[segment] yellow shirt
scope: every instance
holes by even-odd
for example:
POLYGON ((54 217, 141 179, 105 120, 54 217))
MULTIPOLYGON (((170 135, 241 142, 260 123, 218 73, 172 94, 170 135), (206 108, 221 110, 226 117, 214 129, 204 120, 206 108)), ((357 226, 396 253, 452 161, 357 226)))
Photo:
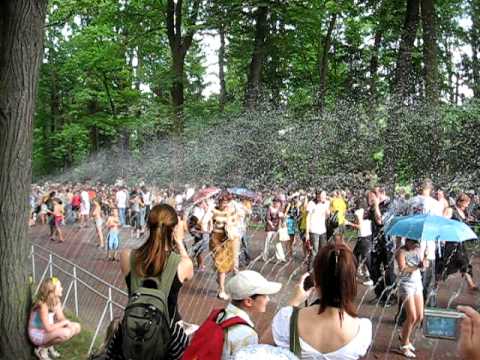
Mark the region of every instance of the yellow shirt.
POLYGON ((336 212, 337 212, 338 224, 340 225, 344 225, 345 223, 345 218, 347 207, 347 205, 345 201, 341 197, 331 198, 330 209, 332 215, 336 212))
POLYGON ((305 231, 306 229, 307 211, 306 207, 305 206, 301 206, 300 211, 300 219, 299 228, 301 231, 305 231))

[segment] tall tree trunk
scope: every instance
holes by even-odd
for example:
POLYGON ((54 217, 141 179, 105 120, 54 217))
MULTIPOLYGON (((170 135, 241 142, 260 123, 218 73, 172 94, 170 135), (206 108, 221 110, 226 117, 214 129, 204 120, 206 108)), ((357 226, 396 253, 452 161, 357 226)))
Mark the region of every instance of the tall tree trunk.
POLYGON ((381 1, 375 11, 375 14, 379 22, 376 28, 374 38, 374 42, 369 67, 370 74, 369 83, 369 93, 371 98, 375 105, 371 107, 370 112, 375 111, 378 93, 377 95, 378 67, 379 69, 379 51, 383 35, 382 32, 382 28, 381 24, 385 15, 385 6, 384 1, 381 1))
POLYGON ((220 42, 220 46, 218 54, 219 72, 220 93, 219 100, 219 104, 220 112, 223 112, 225 107, 227 95, 224 69, 225 65, 225 26, 223 22, 220 23, 219 30, 220 42))
POLYGON ((449 101, 452 105, 455 101, 455 90, 453 76, 454 78, 454 71, 453 67, 452 56, 451 45, 450 45, 448 37, 446 37, 444 42, 445 54, 445 63, 447 75, 447 81, 448 95, 449 101))
POLYGON ((26 264, 30 246, 27 237, 27 223, 29 214, 28 197, 31 190, 32 126, 35 107, 39 69, 42 61, 45 16, 47 5, 47 0, 5 0, 0 3, 0 154, 0 239, 0 287, 1 291, 0 304, 0 359, 28 359, 32 357, 32 348, 27 336, 26 329, 31 302, 31 292, 28 278, 30 272, 26 264))
POLYGON ((184 84, 185 80, 184 65, 186 55, 192 43, 196 23, 201 0, 193 0, 192 9, 189 19, 190 27, 182 37, 183 0, 168 0, 166 8, 166 27, 169 43, 172 59, 171 70, 173 78, 170 91, 174 113, 174 135, 180 135, 183 133, 184 125, 183 111, 184 99, 184 84))
POLYGON ((319 71, 319 87, 317 95, 317 106, 319 111, 323 111, 325 104, 325 99, 327 86, 328 76, 328 60, 329 52, 331 44, 331 39, 334 28, 336 23, 337 14, 335 13, 331 15, 327 32, 323 39, 321 49, 319 55, 318 61, 319 71))
POLYGON ((421 0, 421 13, 423 32, 423 48, 425 83, 425 93, 427 102, 433 106, 438 102, 439 98, 438 70, 437 59, 437 43, 435 11, 435 0, 421 0))
POLYGON ((245 107, 249 110, 254 110, 256 108, 260 90, 261 76, 263 66, 263 62, 265 54, 265 46, 268 29, 268 8, 264 5, 260 5, 257 10, 255 16, 255 39, 254 48, 249 68, 245 98, 245 107))
POLYGON ((399 97, 399 101, 403 101, 407 98, 411 74, 411 70, 412 54, 417 31, 419 16, 419 0, 407 0, 407 8, 405 20, 401 38, 399 52, 397 58, 397 62, 393 90, 393 95, 399 97))
POLYGON ((377 29, 375 33, 374 39, 374 43, 372 51, 372 55, 370 61, 370 65, 369 92, 372 100, 376 103, 377 97, 377 88, 376 84, 377 84, 378 77, 379 57, 378 59, 379 50, 382 38, 382 33, 380 29, 377 29))
POLYGON ((397 177, 397 162, 399 147, 398 141, 399 135, 399 124, 402 118, 402 114, 411 84, 412 54, 416 37, 419 15, 419 0, 408 0, 404 25, 402 33, 397 61, 396 71, 393 86, 393 90, 390 113, 387 120, 387 126, 384 137, 385 141, 384 146, 384 167, 383 180, 385 183, 389 194, 393 194, 397 177))
POLYGON ((184 124, 183 117, 184 93, 184 68, 185 54, 181 48, 176 48, 172 53, 172 66, 173 80, 171 88, 171 97, 175 115, 174 122, 174 133, 178 135, 183 133, 184 124))
POLYGON ((472 26, 470 32, 470 36, 472 51, 472 61, 473 83, 473 90, 475 98, 480 98, 480 0, 470 0, 470 4, 471 8, 470 10, 472 22, 472 26))
POLYGON ((437 111, 437 105, 440 97, 438 79, 437 50, 436 19, 435 18, 435 0, 421 0, 421 15, 423 31, 423 48, 424 70, 425 92, 426 105, 425 109, 426 113, 426 117, 430 117, 432 122, 432 144, 430 156, 431 162, 429 162, 430 166, 430 171, 433 172, 435 166, 444 169, 440 164, 441 126, 438 122, 439 118, 437 111))

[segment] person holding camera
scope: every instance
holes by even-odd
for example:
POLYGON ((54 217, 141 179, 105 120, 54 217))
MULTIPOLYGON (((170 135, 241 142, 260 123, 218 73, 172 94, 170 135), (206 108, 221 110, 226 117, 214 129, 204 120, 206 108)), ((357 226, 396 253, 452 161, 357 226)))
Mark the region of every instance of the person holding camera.
POLYGON ((333 360, 348 360, 358 359, 366 354, 372 342, 372 323, 368 318, 358 318, 354 301, 357 292, 356 269, 357 264, 352 251, 347 245, 330 243, 320 249, 314 261, 313 270, 313 281, 307 287, 310 277, 308 273, 304 274, 297 285, 288 306, 281 309, 274 317, 271 328, 271 333, 266 334, 265 341, 290 350, 301 359, 326 358, 333 360), (298 307, 315 291, 318 295, 319 299, 311 305, 300 309, 298 307))
POLYGON ((426 258, 422 259, 419 249, 420 247, 420 242, 416 240, 406 239, 405 244, 397 250, 395 258, 398 269, 398 287, 399 297, 402 302, 401 308, 405 309, 406 319, 401 330, 400 336, 400 350, 407 358, 415 358, 415 348, 411 342, 410 338, 416 325, 421 323, 423 319, 423 313, 424 307, 422 278, 420 270, 425 264, 426 258))
POLYGON ((456 309, 465 315, 460 324, 460 331, 458 343, 458 347, 461 358, 465 360, 473 360, 480 359, 480 314, 469 306, 460 306, 456 309))

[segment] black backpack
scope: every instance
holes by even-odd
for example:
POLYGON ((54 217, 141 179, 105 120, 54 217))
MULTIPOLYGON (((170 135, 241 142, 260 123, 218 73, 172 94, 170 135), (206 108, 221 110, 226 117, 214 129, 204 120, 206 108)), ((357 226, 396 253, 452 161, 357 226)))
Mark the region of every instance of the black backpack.
MULTIPOLYGON (((140 287, 134 290, 130 296, 124 315, 121 327, 122 329, 122 352, 125 360, 144 360, 163 359, 167 358, 168 352, 168 346, 171 336, 171 328, 172 324, 168 310, 168 296, 177 271, 177 267, 180 260, 180 256, 172 252, 168 258, 160 279, 152 277, 140 280, 140 287)), ((133 285, 135 280, 138 280, 134 274, 135 267, 131 266, 131 284, 133 285)), ((133 259, 131 264, 134 265, 133 259)))

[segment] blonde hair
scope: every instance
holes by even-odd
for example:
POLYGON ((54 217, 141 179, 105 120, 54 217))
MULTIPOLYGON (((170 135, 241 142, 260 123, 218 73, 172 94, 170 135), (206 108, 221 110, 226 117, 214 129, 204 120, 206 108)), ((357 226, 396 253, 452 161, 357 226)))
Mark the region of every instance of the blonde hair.
POLYGON ((56 288, 60 283, 59 278, 53 277, 42 281, 39 290, 35 304, 36 303, 37 305, 42 303, 47 305, 48 309, 52 312, 60 303, 60 299, 55 293, 56 288))

